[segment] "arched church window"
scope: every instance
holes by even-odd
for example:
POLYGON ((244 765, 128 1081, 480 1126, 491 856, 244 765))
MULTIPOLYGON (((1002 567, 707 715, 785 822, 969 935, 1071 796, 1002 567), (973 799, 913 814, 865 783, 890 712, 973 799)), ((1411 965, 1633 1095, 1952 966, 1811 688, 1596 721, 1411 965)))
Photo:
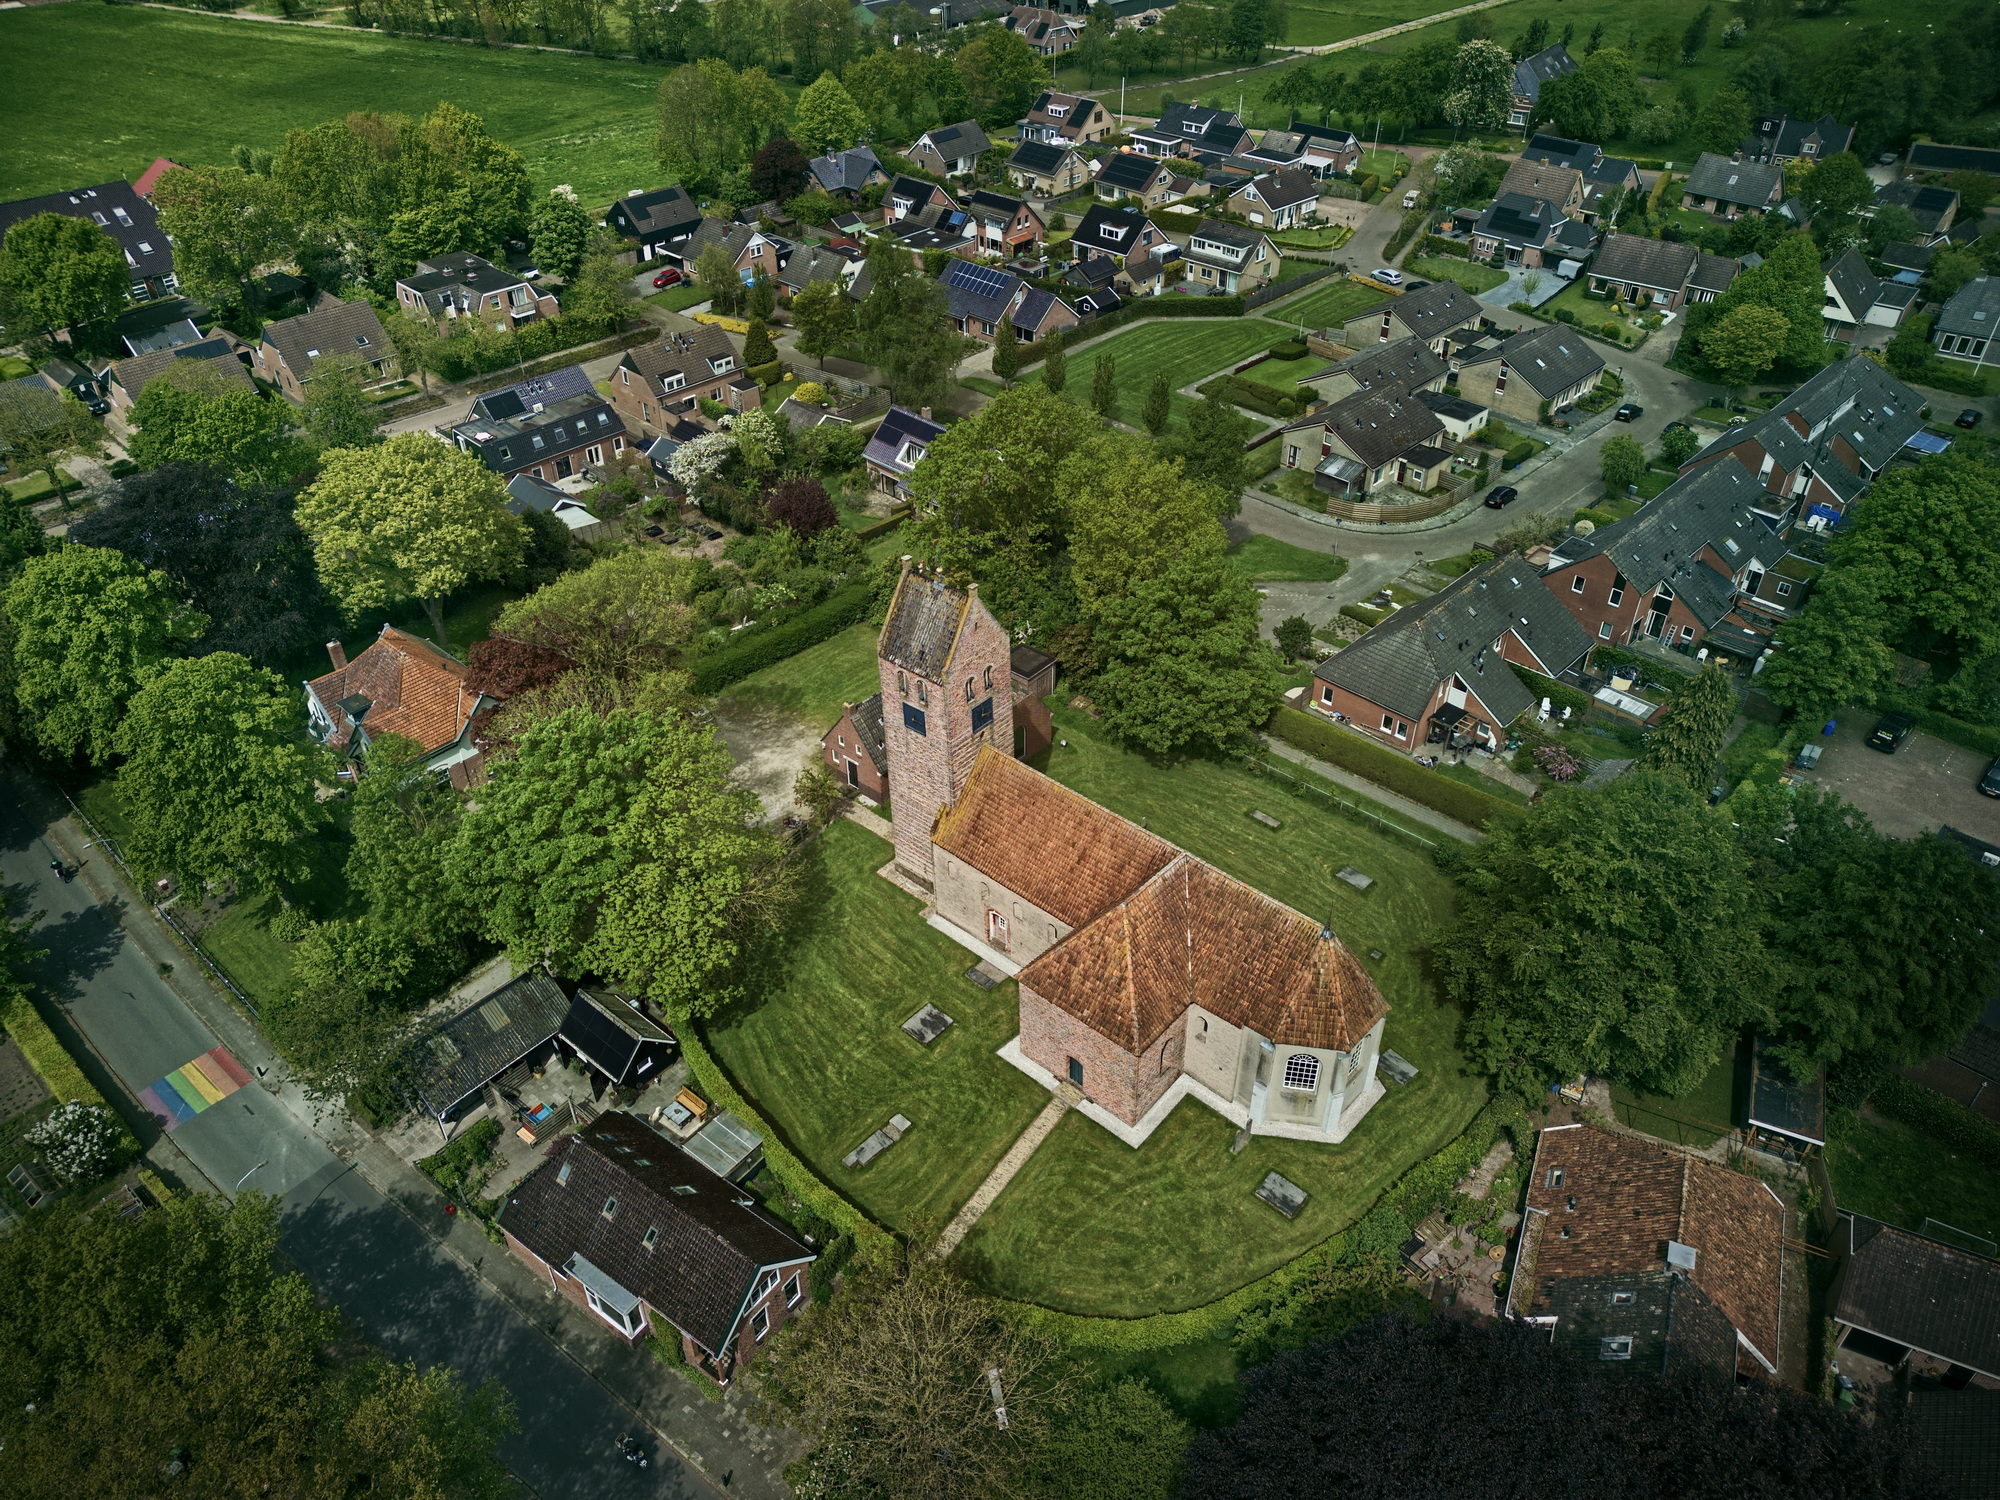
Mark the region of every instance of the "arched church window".
POLYGON ((908 697, 908 689, 906 675, 900 671, 897 676, 897 682, 899 694, 904 697, 908 697))
POLYGON ((968 676, 965 686, 965 697, 967 702, 971 702, 975 698, 976 682, 974 678, 968 676))
POLYGON ((983 680, 983 684, 986 689, 990 691, 993 685, 993 667, 989 664, 984 669, 983 680))

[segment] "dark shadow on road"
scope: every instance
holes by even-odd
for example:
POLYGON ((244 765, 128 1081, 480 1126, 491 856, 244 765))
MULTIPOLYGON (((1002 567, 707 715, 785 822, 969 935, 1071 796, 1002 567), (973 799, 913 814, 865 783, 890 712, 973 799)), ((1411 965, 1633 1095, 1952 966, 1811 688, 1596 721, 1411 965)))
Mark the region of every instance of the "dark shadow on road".
POLYGON ((53 920, 44 919, 30 934, 31 943, 48 954, 34 966, 51 993, 66 1004, 82 997, 89 982, 109 967, 126 940, 115 915, 103 906, 94 905, 53 920))

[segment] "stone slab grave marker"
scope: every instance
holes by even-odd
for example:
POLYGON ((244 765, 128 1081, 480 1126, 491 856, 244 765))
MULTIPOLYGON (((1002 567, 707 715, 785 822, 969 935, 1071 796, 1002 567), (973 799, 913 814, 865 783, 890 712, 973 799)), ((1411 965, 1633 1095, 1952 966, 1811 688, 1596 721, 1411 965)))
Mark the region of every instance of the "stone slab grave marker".
POLYGON ((1419 1070, 1394 1051, 1384 1050, 1378 1056, 1377 1071, 1385 1083, 1397 1087, 1403 1086, 1418 1076, 1419 1070))
POLYGON ((1365 892, 1375 883, 1373 877, 1364 874, 1352 866, 1343 866, 1337 873, 1337 878, 1348 884, 1357 890, 1365 892))
POLYGON ((870 1136, 843 1159, 843 1165, 850 1168, 865 1166, 898 1140, 910 1127, 911 1122, 901 1114, 893 1115, 888 1125, 870 1136))
POLYGON ((1255 1191, 1255 1195, 1289 1219, 1296 1219, 1310 1196, 1305 1190, 1273 1170, 1268 1173, 1255 1191))
POLYGON ((922 1045, 928 1046, 954 1023, 953 1018, 927 1003, 916 1013, 900 1025, 904 1032, 922 1045))
POLYGON ((1251 819, 1273 830, 1279 830, 1282 826, 1281 821, 1273 816, 1260 810, 1252 810, 1249 815, 1251 819))

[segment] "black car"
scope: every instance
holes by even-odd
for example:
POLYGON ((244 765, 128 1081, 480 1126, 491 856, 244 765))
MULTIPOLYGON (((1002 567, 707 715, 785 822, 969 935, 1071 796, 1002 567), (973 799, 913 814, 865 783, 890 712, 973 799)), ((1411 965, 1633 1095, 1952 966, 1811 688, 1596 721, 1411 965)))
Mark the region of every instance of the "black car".
POLYGON ((1986 769, 1979 782, 1978 789, 1982 794, 1992 797, 2000 798, 2000 758, 1996 758, 1986 769))
POLYGON ((1626 403, 1619 406, 1614 413, 1614 420, 1628 423, 1636 420, 1643 415, 1643 407, 1632 403, 1626 403))
POLYGON ((1892 713, 1880 719, 1868 738, 1867 743, 1869 747, 1887 754, 1894 754, 1909 737, 1915 728, 1915 720, 1906 714, 1892 713))
POLYGON ((1485 495, 1484 503, 1487 508, 1501 509, 1518 498, 1518 491, 1514 486, 1495 486, 1485 495))
POLYGON ((1974 408, 1962 409, 1954 424, 1963 429, 1970 429, 1976 427, 1983 419, 1983 412, 1974 408))

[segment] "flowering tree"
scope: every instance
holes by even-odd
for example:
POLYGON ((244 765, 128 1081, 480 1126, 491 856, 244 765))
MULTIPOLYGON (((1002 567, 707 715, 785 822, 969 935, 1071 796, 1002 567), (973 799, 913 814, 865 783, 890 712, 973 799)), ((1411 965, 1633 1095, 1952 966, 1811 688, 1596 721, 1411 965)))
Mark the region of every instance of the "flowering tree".
POLYGON ((1545 745, 1535 748, 1534 758, 1539 767, 1557 783, 1566 783, 1574 780, 1582 773, 1583 767, 1581 760, 1565 747, 1553 745, 1545 745))
POLYGON ((117 1119, 102 1105, 73 1100, 60 1106, 26 1134, 26 1139, 64 1182, 73 1185, 102 1176, 111 1166, 121 1134, 117 1119))
POLYGON ((676 482, 689 494, 698 496, 703 483, 714 476, 736 451, 736 439, 727 431, 718 431, 705 434, 681 446, 669 460, 669 470, 676 482))

